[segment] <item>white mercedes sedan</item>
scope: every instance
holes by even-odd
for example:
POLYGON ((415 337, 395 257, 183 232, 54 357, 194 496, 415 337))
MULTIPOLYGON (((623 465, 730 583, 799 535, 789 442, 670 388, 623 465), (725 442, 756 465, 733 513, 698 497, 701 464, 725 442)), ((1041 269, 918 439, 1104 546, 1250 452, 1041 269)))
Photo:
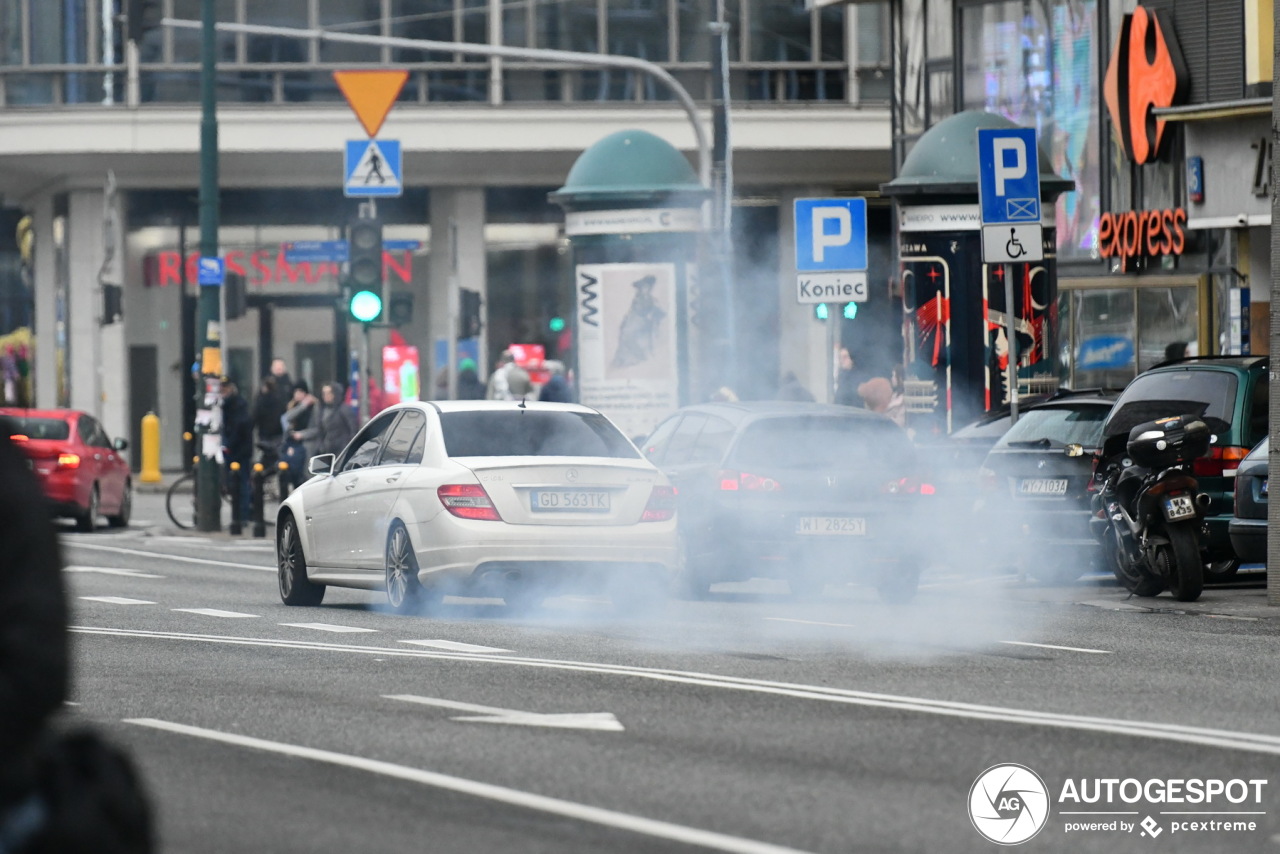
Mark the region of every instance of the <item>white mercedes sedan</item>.
POLYGON ((376 415, 339 455, 319 455, 310 461, 311 478, 281 503, 276 526, 279 592, 286 605, 319 605, 328 585, 386 591, 393 610, 414 612, 449 595, 501 597, 512 607, 529 607, 561 592, 605 592, 620 609, 649 608, 665 597, 678 566, 674 487, 601 412, 575 404, 491 401, 436 401, 399 404, 376 415))

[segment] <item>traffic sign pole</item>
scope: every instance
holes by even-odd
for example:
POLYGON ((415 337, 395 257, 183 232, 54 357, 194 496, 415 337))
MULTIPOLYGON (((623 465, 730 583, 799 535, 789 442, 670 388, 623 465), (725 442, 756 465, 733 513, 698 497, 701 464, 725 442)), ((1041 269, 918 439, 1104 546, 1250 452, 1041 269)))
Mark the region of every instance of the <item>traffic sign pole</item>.
MULTIPOLYGON (((222 346, 221 287, 200 280, 196 338, 202 346, 199 355, 200 371, 197 410, 209 413, 203 418, 197 417, 198 456, 196 485, 197 529, 205 533, 221 530, 220 474, 217 449, 221 441, 221 387, 217 377, 224 373, 221 350, 222 346)), ((202 0, 201 97, 202 102, 199 205, 202 260, 218 258, 219 207, 218 190, 218 132, 216 114, 216 20, 214 0, 202 0)))
POLYGON ((1013 264, 1007 263, 1003 265, 1006 313, 1007 361, 1007 380, 1009 392, 1011 424, 1016 424, 1019 413, 1019 392, 1017 378, 1018 353, 1014 307, 1013 264))

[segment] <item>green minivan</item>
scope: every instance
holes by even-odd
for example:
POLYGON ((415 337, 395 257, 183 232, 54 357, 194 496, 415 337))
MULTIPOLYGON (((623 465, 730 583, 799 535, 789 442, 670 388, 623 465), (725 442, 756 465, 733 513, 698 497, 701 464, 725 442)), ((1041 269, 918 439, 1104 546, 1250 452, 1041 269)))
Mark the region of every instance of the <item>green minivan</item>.
POLYGON ((1212 433, 1209 453, 1193 462, 1193 473, 1211 501, 1205 512, 1209 538, 1203 545, 1208 580, 1221 580, 1234 574, 1240 563, 1231 545, 1228 528, 1234 509, 1234 480, 1238 466, 1250 450, 1268 434, 1269 412, 1268 356, 1190 357, 1163 363, 1140 374, 1124 389, 1102 427, 1103 446, 1095 461, 1095 479, 1102 470, 1101 461, 1124 453, 1129 431, 1140 423, 1189 413, 1203 418, 1212 433))

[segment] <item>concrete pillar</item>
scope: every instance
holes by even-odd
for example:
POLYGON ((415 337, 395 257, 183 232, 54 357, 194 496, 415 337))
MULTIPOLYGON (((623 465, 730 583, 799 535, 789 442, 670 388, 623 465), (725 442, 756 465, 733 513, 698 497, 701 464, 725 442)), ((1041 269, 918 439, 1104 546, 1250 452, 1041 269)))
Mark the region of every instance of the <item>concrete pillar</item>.
POLYGON ((835 331, 837 344, 840 321, 836 310, 835 318, 824 323, 815 319, 813 305, 798 303, 796 290, 794 201, 798 198, 825 198, 835 195, 830 188, 811 188, 786 189, 779 195, 779 330, 780 376, 792 370, 818 402, 833 403, 832 380, 834 372, 834 351, 829 339, 828 323, 835 331))
POLYGON ((67 329, 70 387, 70 406, 90 413, 100 418, 102 414, 102 377, 106 370, 124 371, 124 365, 103 366, 99 322, 101 311, 101 296, 98 277, 104 258, 103 223, 104 211, 104 193, 100 190, 73 190, 68 195, 67 238, 68 277, 67 290, 67 329))
MULTIPOLYGON (((430 195, 430 213, 431 243, 429 261, 429 285, 426 302, 427 325, 424 345, 419 343, 421 363, 430 365, 431 381, 447 366, 451 374, 456 372, 456 365, 447 365, 437 357, 437 342, 456 340, 458 320, 459 287, 481 292, 487 306, 487 263, 484 230, 486 215, 484 188, 432 188, 430 195)), ((479 373, 482 380, 487 377, 487 323, 480 337, 479 373)), ((424 380, 424 393, 431 391, 424 380)), ((420 323, 415 316, 415 331, 420 323)), ((452 353, 446 359, 453 361, 452 353)))
POLYGON ((33 219, 35 239, 33 270, 35 325, 34 380, 36 405, 41 408, 53 408, 58 405, 57 392, 58 373, 57 366, 57 291, 58 283, 54 233, 54 200, 52 194, 47 193, 37 198, 33 206, 33 219))

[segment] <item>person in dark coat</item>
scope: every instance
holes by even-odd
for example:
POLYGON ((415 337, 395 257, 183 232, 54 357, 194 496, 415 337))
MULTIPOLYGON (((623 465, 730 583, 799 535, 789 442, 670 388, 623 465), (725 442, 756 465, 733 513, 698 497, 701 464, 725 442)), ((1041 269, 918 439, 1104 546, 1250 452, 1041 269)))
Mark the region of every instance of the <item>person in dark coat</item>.
POLYGON ((793 371, 787 371, 784 376, 777 395, 777 400, 812 402, 816 399, 801 383, 793 371))
POLYGON ((250 477, 254 452, 254 422, 248 403, 240 394, 236 383, 224 377, 222 384, 222 442, 226 481, 232 495, 237 496, 239 504, 239 520, 248 521, 250 517, 250 498, 251 494, 250 477), (232 463, 239 463, 239 470, 232 470, 232 463))
POLYGON ((539 400, 544 401, 568 403, 574 402, 573 391, 564 374, 564 364, 557 360, 548 360, 545 364, 551 375, 549 381, 540 389, 539 400))
POLYGON ((40 483, 31 472, 25 455, 12 443, 10 425, 0 417, 0 553, 0 833, 4 830, 30 796, 34 782, 37 744, 50 719, 68 697, 70 675, 67 612, 58 541, 40 483))
POLYGON ((319 412, 312 415, 312 425, 305 430, 292 433, 293 437, 308 443, 315 441, 315 454, 339 454, 354 436, 357 429, 356 418, 349 407, 343 403, 344 387, 338 383, 329 383, 322 386, 319 412))
POLYGON ((269 375, 262 379, 259 390, 254 400, 252 410, 252 418, 258 441, 279 444, 283 436, 283 429, 281 419, 288 405, 288 389, 282 390, 277 387, 275 376, 269 375))
POLYGON ((280 459, 289 466, 282 475, 282 482, 293 488, 302 484, 308 476, 307 468, 309 460, 314 452, 314 444, 305 443, 299 436, 311 425, 318 401, 310 392, 309 387, 305 381, 300 380, 293 386, 292 395, 284 414, 280 419, 283 438, 280 451, 280 459))
POLYGON ((457 387, 457 400, 483 400, 486 396, 486 385, 478 379, 478 372, 476 362, 470 358, 462 358, 459 363, 459 371, 457 387))

